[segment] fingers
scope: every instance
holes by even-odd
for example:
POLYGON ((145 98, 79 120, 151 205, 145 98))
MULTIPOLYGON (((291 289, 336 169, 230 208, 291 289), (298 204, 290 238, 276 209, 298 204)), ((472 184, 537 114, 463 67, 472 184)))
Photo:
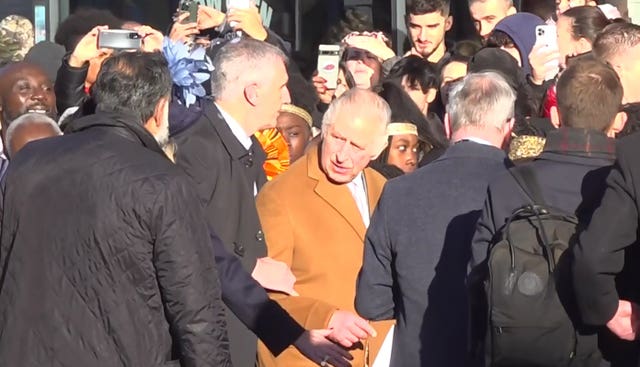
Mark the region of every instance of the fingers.
POLYGON ((356 337, 356 341, 350 341, 346 336, 342 335, 338 335, 337 333, 333 332, 326 337, 326 338, 340 345, 345 348, 350 348, 358 341, 356 337))
POLYGON ((355 324, 363 331, 367 334, 364 338, 360 338, 362 339, 366 339, 369 335, 373 337, 377 337, 377 333, 373 327, 365 320, 359 317, 358 316, 355 320, 355 324))
POLYGON ((176 24, 181 23, 185 20, 190 16, 190 13, 188 12, 183 12, 176 18, 175 22, 176 24))
POLYGON ((354 323, 348 326, 348 330, 353 336, 357 338, 357 340, 363 340, 368 338, 369 336, 368 332, 361 327, 361 326, 356 323, 354 323))
POLYGON ((89 35, 97 35, 100 31, 109 29, 109 26, 105 25, 101 25, 93 28, 88 34, 89 35))

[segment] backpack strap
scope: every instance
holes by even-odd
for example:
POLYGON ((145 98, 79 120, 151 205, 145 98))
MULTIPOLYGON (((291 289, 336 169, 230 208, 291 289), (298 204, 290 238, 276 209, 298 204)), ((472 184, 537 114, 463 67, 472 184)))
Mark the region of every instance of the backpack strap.
POLYGON ((556 260, 552 251, 551 252, 549 237, 540 216, 542 214, 539 209, 540 207, 544 208, 547 206, 542 195, 541 189, 534 171, 528 163, 527 165, 517 166, 509 169, 509 171, 528 198, 532 207, 539 225, 542 243, 542 245, 546 253, 546 257, 548 261, 549 271, 553 272, 555 268, 556 260))
POLYGON ((540 186, 536 177, 535 173, 529 163, 524 165, 518 166, 510 168, 509 171, 528 198, 531 203, 535 206, 546 206, 546 203, 542 194, 540 186))

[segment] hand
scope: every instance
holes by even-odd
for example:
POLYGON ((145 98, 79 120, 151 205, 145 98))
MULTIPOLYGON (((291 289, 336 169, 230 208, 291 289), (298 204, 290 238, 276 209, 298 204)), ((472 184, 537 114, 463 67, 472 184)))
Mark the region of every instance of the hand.
POLYGON ((356 48, 368 51, 379 58, 384 61, 396 56, 393 50, 388 47, 381 36, 376 33, 370 34, 365 33, 362 35, 357 35, 345 38, 345 42, 348 47, 356 48))
POLYGON ((615 315, 613 317, 606 325, 613 333, 623 340, 632 341, 636 339, 636 333, 640 325, 640 321, 638 318, 638 305, 627 301, 620 300, 618 308, 615 315))
POLYGON ((298 293, 294 290, 294 286, 296 279, 290 269, 285 263, 267 257, 258 259, 255 267, 252 273, 252 277, 261 284, 262 287, 269 290, 282 292, 294 296, 298 296, 298 293))
POLYGON ((221 25, 225 20, 225 14, 211 7, 203 5, 199 5, 198 12, 198 17, 197 21, 198 29, 202 30, 207 29, 215 28, 221 25))
POLYGON ((108 26, 98 26, 95 27, 81 39, 72 53, 69 58, 69 65, 76 68, 80 68, 86 63, 94 59, 103 57, 107 54, 113 53, 111 49, 98 49, 98 36, 100 31, 108 29, 108 26))
POLYGON ((234 8, 229 10, 227 13, 227 21, 232 24, 234 30, 241 30, 243 31, 252 38, 262 41, 266 40, 268 34, 262 23, 262 20, 257 7, 252 5, 247 9, 238 9, 234 8))
POLYGON ((532 69, 531 76, 532 82, 537 85, 542 85, 547 77, 545 76, 558 71, 558 61, 560 57, 559 51, 548 47, 542 44, 536 44, 533 48, 529 56, 529 61, 532 69))
POLYGON ((317 94, 321 102, 325 104, 330 104, 333 99, 335 91, 326 87, 326 80, 316 74, 312 79, 313 84, 317 94))
POLYGON ((137 33, 142 37, 142 45, 141 50, 144 52, 155 52, 161 50, 163 46, 164 36, 162 33, 156 30, 149 26, 141 26, 136 29, 137 33))
POLYGON ((172 41, 176 42, 178 41, 186 43, 189 39, 190 36, 197 35, 199 32, 198 23, 183 23, 184 20, 188 18, 190 14, 186 12, 180 15, 179 15, 172 27, 169 37, 172 41))
POLYGON ((341 347, 335 344, 326 338, 331 332, 331 330, 309 330, 311 331, 306 331, 294 342, 294 346, 306 357, 315 363, 320 365, 323 360, 336 367, 350 367, 351 365, 348 361, 352 360, 353 358, 348 352, 341 347))
POLYGON ((375 329, 364 319, 350 311, 336 310, 329 321, 329 329, 333 332, 327 336, 327 338, 347 348, 349 348, 361 340, 367 339, 370 336, 374 337, 377 335, 375 329))

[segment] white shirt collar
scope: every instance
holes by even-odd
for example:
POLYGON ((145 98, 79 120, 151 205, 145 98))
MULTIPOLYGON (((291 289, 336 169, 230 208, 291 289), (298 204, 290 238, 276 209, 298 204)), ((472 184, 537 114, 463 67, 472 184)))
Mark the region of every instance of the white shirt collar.
POLYGON ((237 121, 229 114, 225 111, 216 103, 214 103, 217 108, 234 135, 247 151, 251 148, 252 142, 251 138, 247 134, 237 121))
POLYGON ((469 136, 471 137, 467 137, 464 139, 462 140, 466 140, 474 142, 479 144, 492 146, 494 145, 486 140, 480 138, 469 136))

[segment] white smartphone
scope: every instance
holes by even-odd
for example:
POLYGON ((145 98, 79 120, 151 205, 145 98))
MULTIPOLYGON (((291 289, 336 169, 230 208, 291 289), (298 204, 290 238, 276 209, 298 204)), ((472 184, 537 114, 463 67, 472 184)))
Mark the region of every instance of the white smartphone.
MULTIPOLYGON (((536 37, 536 45, 541 44, 546 48, 554 50, 558 50, 557 33, 557 29, 555 25, 540 25, 535 27, 536 37)), ((550 80, 554 79, 559 72, 560 68, 560 60, 554 60, 551 71, 545 76, 545 80, 550 80)))
MULTIPOLYGON (((249 9, 251 5, 251 0, 227 0, 226 3, 226 10, 228 11, 231 9, 249 9)), ((230 22, 229 25, 233 28, 235 28, 236 24, 235 20, 234 22, 230 22)), ((241 33, 238 34, 241 36, 241 33)))
POLYGON ((542 44, 548 47, 556 49, 558 48, 557 39, 557 30, 555 25, 539 25, 535 27, 536 37, 536 44, 542 44))
POLYGON ((227 10, 232 9, 230 8, 243 9, 249 9, 251 5, 251 1, 249 0, 227 0, 226 4, 227 6, 227 10))
POLYGON ((336 89, 339 71, 340 53, 340 45, 320 45, 319 48, 318 64, 317 65, 318 75, 326 80, 326 87, 329 89, 336 89))

